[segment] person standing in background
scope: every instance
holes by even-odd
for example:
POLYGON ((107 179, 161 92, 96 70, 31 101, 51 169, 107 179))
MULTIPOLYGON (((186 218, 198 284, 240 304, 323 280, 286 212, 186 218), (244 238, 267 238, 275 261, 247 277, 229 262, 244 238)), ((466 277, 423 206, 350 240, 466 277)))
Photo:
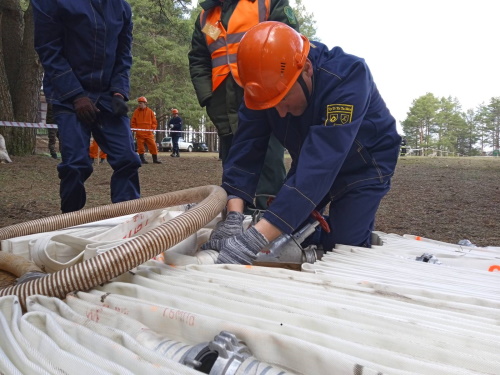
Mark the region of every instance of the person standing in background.
MULTIPOLYGON (((58 158, 57 152, 56 149, 56 144, 59 138, 58 132, 58 128, 49 128, 48 131, 48 146, 49 152, 52 158, 57 160, 58 158)), ((52 105, 48 102, 47 107, 46 124, 53 124, 54 120, 52 112, 52 105)), ((59 153, 61 149, 59 144, 59 153)))
MULTIPOLYGON (((236 63, 236 52, 241 38, 245 32, 258 23, 269 20, 282 22, 299 31, 299 25, 288 0, 227 0, 223 1, 208 0, 200 3, 203 10, 198 17, 195 23, 195 29, 192 36, 192 47, 188 55, 189 59, 191 79, 197 95, 200 106, 206 107, 207 113, 217 129, 219 137, 220 157, 224 168, 231 144, 238 127, 238 110, 243 100, 243 90, 238 84, 238 73, 236 63)), ((275 137, 271 137, 267 149, 267 154, 261 174, 254 203, 257 208, 265 210, 267 206, 267 195, 275 195, 281 187, 286 175, 286 171, 284 163, 284 148, 275 137)))
POLYGON ((56 145, 58 137, 58 132, 57 128, 49 128, 48 131, 48 146, 49 152, 52 158, 57 160, 58 158, 57 152, 56 149, 56 145))
POLYGON ((92 164, 95 165, 95 160, 98 159, 98 164, 101 164, 105 162, 107 158, 107 154, 102 151, 99 147, 94 138, 89 148, 89 155, 92 161, 92 164), (100 163, 99 161, 100 158, 100 163))
POLYGON ((103 151, 108 154, 108 161, 113 170, 111 178, 111 201, 115 203, 140 198, 139 172, 140 160, 134 150, 127 105, 130 83, 132 32, 132 14, 130 5, 125 0, 105 1, 92 0, 86 1, 31 0, 35 30, 34 45, 44 69, 43 90, 47 100, 52 106, 54 120, 58 124, 62 161, 57 167, 60 180, 61 212, 66 213, 82 209, 86 203, 85 182, 94 170, 88 153, 91 135, 96 139, 103 151))
POLYGON ((161 164, 161 162, 158 158, 158 150, 154 136, 154 132, 157 128, 157 120, 154 112, 147 105, 147 99, 141 96, 138 100, 138 106, 132 115, 131 124, 132 129, 145 129, 143 130, 134 130, 137 144, 137 150, 142 164, 148 164, 148 161, 144 158, 145 146, 146 145, 153 158, 153 163, 157 164, 161 164))
POLYGON ((405 137, 402 137, 401 143, 401 147, 400 156, 405 156, 407 152, 407 141, 405 137))
POLYGON ((169 122, 170 134, 172 141, 172 151, 171 157, 180 157, 179 150, 179 140, 182 136, 182 120, 177 109, 172 109, 171 114, 172 112, 172 117, 169 122))

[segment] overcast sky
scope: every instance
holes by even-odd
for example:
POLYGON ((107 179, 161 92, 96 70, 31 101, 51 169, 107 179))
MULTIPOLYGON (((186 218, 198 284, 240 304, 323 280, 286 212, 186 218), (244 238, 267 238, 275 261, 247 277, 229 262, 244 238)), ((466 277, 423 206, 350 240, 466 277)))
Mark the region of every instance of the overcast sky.
POLYGON ((413 100, 429 92, 438 97, 456 97, 462 105, 463 110, 476 107, 483 102, 488 103, 491 97, 500 97, 500 0, 478 0, 474 1, 454 0, 420 0, 416 1, 392 0, 362 0, 338 1, 302 0, 308 11, 312 12, 316 21, 317 34, 328 47, 339 46, 347 52, 364 58, 370 67, 376 83, 390 110, 398 122, 404 120, 413 100))
MULTIPOLYGON (((317 34, 328 47, 340 46, 347 52, 364 58, 370 67, 376 83, 390 110, 399 123, 405 119, 413 100, 429 92, 438 97, 456 97, 462 105, 462 109, 474 109, 482 103, 489 103, 491 97, 500 97, 500 0, 420 0, 411 2, 406 0, 351 0, 347 1, 325 0, 302 0, 307 10, 313 14, 316 21, 317 34)), ((198 0, 191 0, 195 5, 198 0)))

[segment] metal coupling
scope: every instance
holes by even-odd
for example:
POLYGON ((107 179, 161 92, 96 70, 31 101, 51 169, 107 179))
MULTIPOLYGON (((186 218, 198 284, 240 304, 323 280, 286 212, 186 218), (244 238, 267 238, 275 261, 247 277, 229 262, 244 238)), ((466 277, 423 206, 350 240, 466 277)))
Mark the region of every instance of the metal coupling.
POLYGON ((216 336, 213 341, 197 345, 184 354, 180 362, 189 367, 206 374, 215 375, 229 375, 236 374, 238 369, 246 359, 252 355, 250 351, 243 341, 237 339, 236 335, 223 331, 216 336))
POLYGON ((416 261, 418 261, 435 264, 442 264, 433 254, 427 253, 425 253, 420 256, 415 258, 416 261))

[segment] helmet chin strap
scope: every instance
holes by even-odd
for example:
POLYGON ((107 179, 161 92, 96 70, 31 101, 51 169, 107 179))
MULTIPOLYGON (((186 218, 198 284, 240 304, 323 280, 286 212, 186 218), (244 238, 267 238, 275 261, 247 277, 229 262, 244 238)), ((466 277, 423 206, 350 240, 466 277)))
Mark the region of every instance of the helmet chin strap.
MULTIPOLYGON (((300 74, 297 80, 297 81, 300 85, 303 91, 307 101, 307 103, 309 106, 311 93, 310 93, 306 83, 302 76, 302 74, 300 74)), ((314 81, 312 81, 313 83, 313 87, 314 85, 314 81)))

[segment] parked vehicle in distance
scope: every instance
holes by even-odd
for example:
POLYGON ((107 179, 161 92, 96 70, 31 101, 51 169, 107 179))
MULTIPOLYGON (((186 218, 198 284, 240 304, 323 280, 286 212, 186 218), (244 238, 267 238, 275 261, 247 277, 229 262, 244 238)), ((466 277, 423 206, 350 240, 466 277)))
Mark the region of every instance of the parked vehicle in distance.
POLYGON ((207 144, 203 142, 195 142, 197 143, 193 143, 193 151, 200 152, 208 152, 209 150, 207 144))
POLYGON ((166 151, 171 151, 172 147, 172 142, 171 137, 164 137, 160 143, 161 147, 161 151, 168 152, 166 151))
MULTIPOLYGON (((182 151, 192 152, 193 150, 193 143, 191 142, 185 142, 183 138, 179 138, 179 143, 178 141, 179 146, 179 150, 182 151)), ((162 139, 161 144, 161 151, 165 151, 164 152, 173 150, 172 149, 172 138, 170 137, 166 137, 162 139)))

